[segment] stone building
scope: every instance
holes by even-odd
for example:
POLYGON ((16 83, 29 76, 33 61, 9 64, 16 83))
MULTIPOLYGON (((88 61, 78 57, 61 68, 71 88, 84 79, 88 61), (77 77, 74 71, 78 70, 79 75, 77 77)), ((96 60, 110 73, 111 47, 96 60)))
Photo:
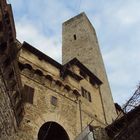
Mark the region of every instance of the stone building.
MULTIPOLYGON (((11 77, 11 73, 5 78, 2 72, 0 81, 1 85, 0 96, 0 139, 5 140, 70 140, 79 139, 79 134, 89 127, 95 130, 104 128, 116 118, 116 114, 114 105, 106 74, 95 31, 85 14, 81 12, 81 14, 63 23, 63 40, 62 44, 63 48, 63 65, 57 62, 45 54, 41 52, 26 42, 20 43, 15 37, 12 41, 13 45, 11 44, 8 45, 8 52, 6 56, 4 51, 1 51, 0 60, 5 60, 1 62, 1 70, 9 55, 14 49, 15 55, 14 53, 15 58, 7 65, 12 65, 14 71, 13 78, 14 76, 16 85, 12 83, 11 90, 9 90, 8 83, 11 77), (14 94, 10 92, 14 90, 14 94), (4 85, 6 81, 7 85, 4 85)), ((15 36, 15 32, 11 32, 11 29, 15 29, 11 9, 9 12, 9 18, 11 19, 9 28, 2 24, 1 28, 9 29, 7 30, 1 30, 1 37, 6 36, 8 31, 15 36)), ((5 10, 8 6, 4 0, 1 3, 1 21, 3 24, 5 17, 5 10), (2 7, 3 2, 4 6, 2 7)), ((96 132, 91 134, 92 139, 96 138, 96 132)), ((3 40, 1 39, 0 49, 2 50, 3 40)), ((4 42, 8 42, 10 38, 5 38, 4 42)), ((81 135, 80 140, 84 139, 81 135)), ((7 71, 11 68, 7 67, 7 71)), ((12 52, 11 59, 13 54, 12 52)))
POLYGON ((106 123, 110 123, 115 119, 116 115, 116 113, 112 97, 111 92, 104 65, 97 38, 96 33, 94 28, 85 14, 86 13, 82 13, 75 17, 74 17, 67 21, 63 23, 62 38, 62 60, 64 65, 66 63, 75 57, 79 60, 93 73, 103 82, 102 86, 100 86, 101 97, 103 106, 106 123))

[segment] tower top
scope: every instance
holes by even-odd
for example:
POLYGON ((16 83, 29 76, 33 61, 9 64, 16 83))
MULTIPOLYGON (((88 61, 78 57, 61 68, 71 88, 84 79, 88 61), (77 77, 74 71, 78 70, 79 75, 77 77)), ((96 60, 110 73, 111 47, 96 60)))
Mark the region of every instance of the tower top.
POLYGON ((84 13, 86 12, 83 12, 71 18, 63 23, 63 25, 66 25, 73 21, 82 17, 86 17, 87 18, 86 14, 84 13))
POLYGON ((79 21, 83 22, 81 21, 86 21, 90 24, 89 25, 94 31, 95 33, 95 30, 92 24, 87 16, 85 12, 81 12, 81 13, 75 16, 64 22, 63 21, 62 27, 63 25, 63 28, 68 25, 71 24, 73 24, 74 22, 74 24, 79 22, 79 21), (76 23, 76 21, 77 21, 77 22, 76 23))

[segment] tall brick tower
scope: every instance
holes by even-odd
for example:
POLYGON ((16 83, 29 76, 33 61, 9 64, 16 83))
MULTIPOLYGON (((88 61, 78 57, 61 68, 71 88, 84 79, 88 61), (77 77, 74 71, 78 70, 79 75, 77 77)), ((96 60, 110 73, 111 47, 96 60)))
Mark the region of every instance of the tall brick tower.
POLYGON ((63 23, 62 34, 62 61, 64 65, 66 63, 75 57, 79 60, 93 73, 104 83, 100 86, 101 96, 103 103, 104 112, 106 117, 106 121, 107 123, 111 123, 114 118, 115 120, 116 114, 116 113, 114 105, 110 88, 105 69, 101 53, 100 51, 98 42, 95 30, 89 20, 85 14, 86 13, 82 13, 74 17, 63 23))

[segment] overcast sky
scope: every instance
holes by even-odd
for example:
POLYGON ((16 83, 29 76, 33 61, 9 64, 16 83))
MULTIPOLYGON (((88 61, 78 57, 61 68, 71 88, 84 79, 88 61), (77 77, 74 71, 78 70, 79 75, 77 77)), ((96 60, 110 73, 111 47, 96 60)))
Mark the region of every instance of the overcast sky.
POLYGON ((42 51, 53 58, 57 61, 61 63, 61 55, 62 37, 61 33, 62 23, 63 22, 83 11, 86 13, 96 30, 101 50, 106 68, 108 77, 113 95, 114 101, 122 105, 128 99, 132 96, 140 80, 140 9, 140 0, 8 0, 8 2, 12 4, 13 9, 17 33, 17 37, 21 42, 25 41, 42 51))

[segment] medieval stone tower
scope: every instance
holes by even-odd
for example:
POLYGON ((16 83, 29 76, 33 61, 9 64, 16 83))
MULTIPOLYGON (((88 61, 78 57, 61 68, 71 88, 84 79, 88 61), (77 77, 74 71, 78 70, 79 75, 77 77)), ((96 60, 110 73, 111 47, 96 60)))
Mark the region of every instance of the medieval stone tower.
POLYGON ((106 73, 102 57, 99 47, 99 46, 95 30, 89 20, 85 14, 86 13, 82 13, 78 15, 63 23, 62 36, 62 58, 63 64, 67 63, 68 62, 75 57, 80 61, 93 73, 103 82, 102 86, 100 88, 101 92, 101 96, 103 103, 104 112, 106 117, 106 121, 107 123, 111 123, 112 121, 116 116, 115 108, 114 105, 109 84, 106 73))
POLYGON ((26 42, 21 43, 16 39, 16 35, 13 16, 12 13, 11 5, 7 4, 5 0, 0 0, 0 140, 83 140, 87 139, 94 140, 108 140, 108 137, 105 131, 105 129, 116 115, 114 106, 103 62, 100 52, 95 32, 86 15, 83 13, 69 20, 63 24, 63 65, 54 60, 45 54, 26 42))

